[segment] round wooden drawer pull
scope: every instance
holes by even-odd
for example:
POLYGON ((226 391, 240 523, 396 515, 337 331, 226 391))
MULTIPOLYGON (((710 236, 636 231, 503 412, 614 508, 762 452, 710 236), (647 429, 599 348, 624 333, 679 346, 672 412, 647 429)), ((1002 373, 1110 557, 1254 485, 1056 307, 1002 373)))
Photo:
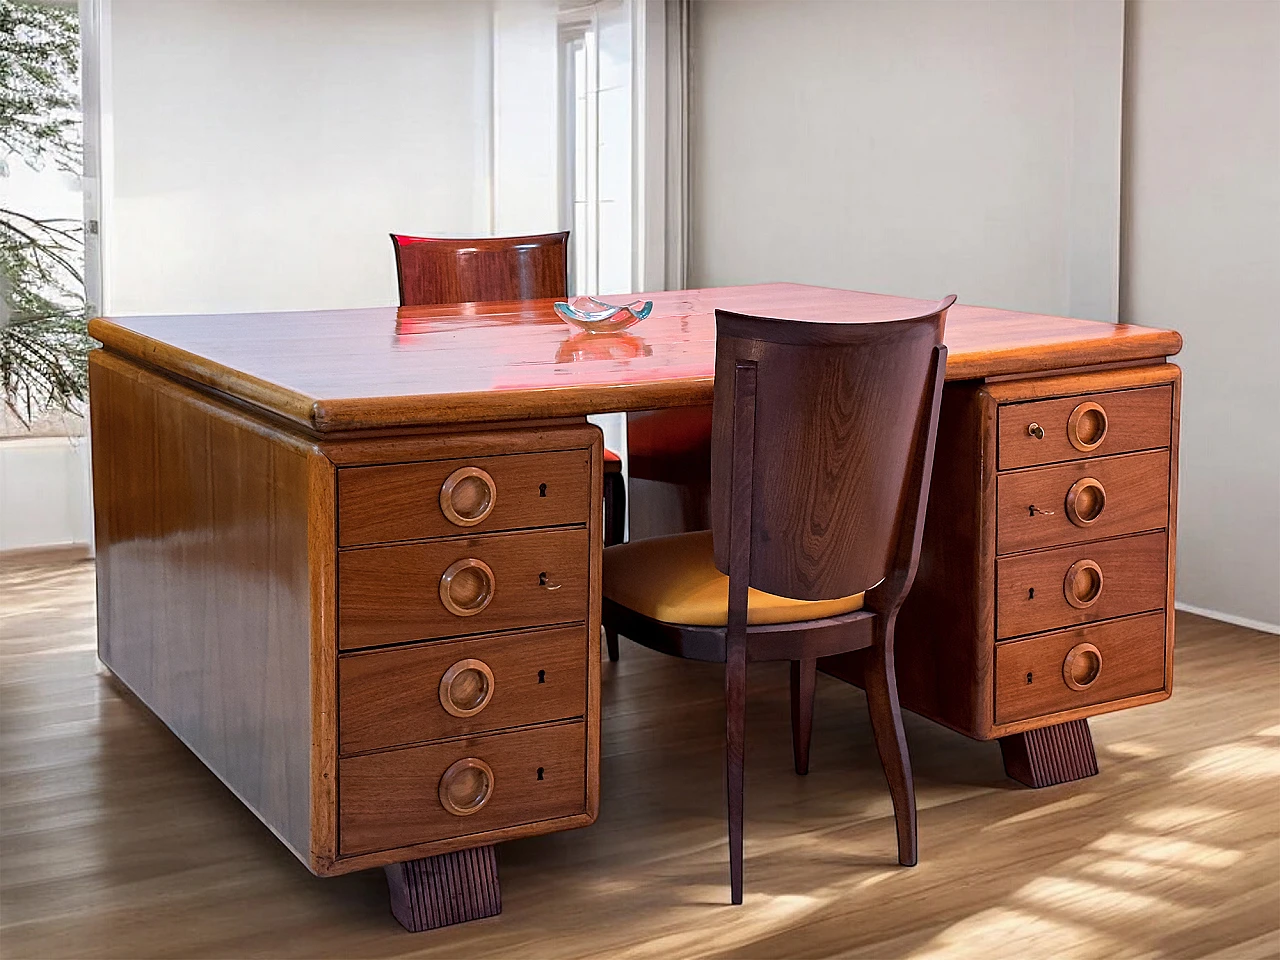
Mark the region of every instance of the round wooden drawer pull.
POLYGON ((1064 680, 1068 687, 1076 691, 1084 691, 1097 680, 1101 673, 1103 661, 1102 655, 1096 646, 1090 643, 1080 643, 1071 648, 1064 658, 1062 671, 1064 680))
POLYGON ((446 712, 455 717, 466 718, 480 713, 489 703, 494 691, 494 679, 492 671, 486 663, 477 659, 464 659, 453 664, 442 676, 439 687, 439 700, 446 712))
POLYGON ((482 612, 494 598, 495 580, 493 572, 487 564, 475 558, 466 558, 454 562, 445 571, 441 578, 439 592, 441 602, 449 612, 461 617, 472 616, 482 612))
POLYGON ((1096 521, 1103 512, 1106 501, 1106 492, 1101 482, 1095 478, 1087 477, 1079 480, 1070 487, 1065 499, 1065 510, 1072 523, 1080 527, 1086 527, 1096 521))
POLYGON ((1103 575, 1100 567, 1095 561, 1086 559, 1072 563, 1064 578, 1064 593, 1067 601, 1073 608, 1084 609, 1095 603, 1100 597, 1103 586, 1103 575))
POLYGON ((1103 407, 1097 403, 1092 401, 1082 403, 1075 407, 1069 417, 1067 427, 1068 438, 1073 447, 1082 452, 1090 452, 1100 446, 1106 436, 1108 425, 1107 415, 1103 407))
POLYGON ((495 506, 497 490, 494 480, 485 470, 475 467, 462 467, 452 472, 442 485, 439 499, 442 512, 449 521, 458 526, 467 527, 479 524, 489 516, 495 506))
POLYGON ((453 763, 442 775, 439 786, 439 799, 445 810, 456 816, 469 816, 481 810, 491 800, 494 784, 494 776, 491 766, 477 758, 464 758, 453 763))

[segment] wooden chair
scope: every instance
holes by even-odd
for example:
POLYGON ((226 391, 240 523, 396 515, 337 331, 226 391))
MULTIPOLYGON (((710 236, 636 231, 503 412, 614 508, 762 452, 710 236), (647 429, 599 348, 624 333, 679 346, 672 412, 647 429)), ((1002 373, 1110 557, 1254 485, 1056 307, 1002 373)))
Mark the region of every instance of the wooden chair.
MULTIPOLYGON (((439 239, 391 234, 396 261, 401 307, 470 302, 566 298, 568 293, 566 248, 569 232, 542 235, 475 239, 439 239)), ((606 544, 620 544, 625 536, 626 494, 619 455, 606 449, 604 456, 604 499, 606 544)), ((609 659, 618 660, 617 634, 608 634, 609 659)))
POLYGON ((893 800, 900 864, 917 862, 916 810, 908 754, 899 705, 893 659, 894 619, 916 576, 946 362, 942 334, 951 296, 921 317, 879 323, 822 323, 769 319, 718 311, 712 442, 712 530, 636 541, 605 549, 603 617, 607 626, 654 650, 691 659, 726 663, 727 771, 732 901, 742 901, 743 744, 747 662, 789 659, 795 772, 807 774, 817 662, 820 657, 866 649, 865 687, 874 736, 893 800))

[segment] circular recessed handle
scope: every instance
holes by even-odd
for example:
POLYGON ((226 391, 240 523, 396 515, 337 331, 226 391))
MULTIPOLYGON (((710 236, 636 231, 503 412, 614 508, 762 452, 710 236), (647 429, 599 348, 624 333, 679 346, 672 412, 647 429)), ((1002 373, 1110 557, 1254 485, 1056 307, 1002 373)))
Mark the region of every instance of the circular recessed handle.
POLYGON ((1075 482, 1070 488, 1065 499, 1065 511, 1072 523, 1080 527, 1087 527, 1098 519, 1105 508, 1106 498, 1105 488, 1098 479, 1090 477, 1085 477, 1075 482))
POLYGON ((449 612, 461 617, 473 616, 483 611, 493 599, 495 588, 495 579, 492 569, 480 559, 466 558, 453 562, 441 576, 439 592, 441 602, 449 612))
POLYGON ((1108 419, 1104 408, 1096 402, 1089 401, 1077 405, 1069 416, 1067 427, 1068 438, 1073 447, 1082 452, 1091 452, 1101 445, 1107 433, 1108 419))
POLYGON ((1073 608, 1084 609, 1095 603, 1100 597, 1103 586, 1103 576, 1100 566, 1093 560, 1085 559, 1072 563, 1064 578, 1064 594, 1067 601, 1073 608))
POLYGON ((451 764, 442 776, 439 785, 439 799, 445 810, 456 816, 468 816, 480 811, 491 799, 494 786, 494 776, 491 766, 477 758, 463 758, 451 764))
POLYGON ((1103 661, 1102 655, 1096 646, 1090 643, 1081 643, 1072 647, 1065 656, 1062 671, 1064 680, 1068 687, 1076 691, 1084 691, 1096 681, 1101 673, 1103 661))
POLYGON ((475 467, 462 467, 452 472, 442 485, 439 499, 443 515, 454 525, 468 527, 479 524, 490 515, 496 502, 496 485, 492 477, 485 470, 475 467))
POLYGON ((453 664, 442 676, 439 686, 439 700, 446 712, 455 717, 466 718, 480 713, 489 703, 494 691, 494 678, 491 668, 480 659, 463 659, 453 664))

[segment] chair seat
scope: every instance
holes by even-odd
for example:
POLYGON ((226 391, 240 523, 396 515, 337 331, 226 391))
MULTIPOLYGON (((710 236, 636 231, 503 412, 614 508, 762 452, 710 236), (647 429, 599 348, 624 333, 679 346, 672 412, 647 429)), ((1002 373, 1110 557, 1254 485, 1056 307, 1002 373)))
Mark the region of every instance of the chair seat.
MULTIPOLYGON (((648 618, 668 623, 701 626, 726 626, 729 579, 715 568, 711 530, 634 541, 605 548, 603 564, 604 597, 648 618)), ((836 616, 862 609, 863 594, 830 600, 814 601, 793 600, 752 589, 748 596, 748 623, 752 625, 790 623, 836 616)))
POLYGON ((622 465, 620 456, 606 447, 603 452, 603 468, 606 473, 616 473, 621 471, 622 465))

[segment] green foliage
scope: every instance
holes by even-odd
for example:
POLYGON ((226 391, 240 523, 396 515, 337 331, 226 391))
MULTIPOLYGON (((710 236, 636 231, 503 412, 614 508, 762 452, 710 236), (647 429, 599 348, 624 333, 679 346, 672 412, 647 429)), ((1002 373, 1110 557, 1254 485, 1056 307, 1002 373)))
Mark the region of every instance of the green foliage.
MULTIPOLYGON (((72 410, 87 394, 86 358, 91 342, 85 331, 82 225, 59 220, 42 219, 14 210, 0 209, 0 381, 6 405, 25 422, 46 409, 72 410)), ((78 89, 79 57, 78 15, 74 9, 21 0, 0 0, 0 149, 39 171, 50 161, 64 171, 79 174, 82 162, 78 89)), ((0 154, 0 175, 7 173, 0 154)))

